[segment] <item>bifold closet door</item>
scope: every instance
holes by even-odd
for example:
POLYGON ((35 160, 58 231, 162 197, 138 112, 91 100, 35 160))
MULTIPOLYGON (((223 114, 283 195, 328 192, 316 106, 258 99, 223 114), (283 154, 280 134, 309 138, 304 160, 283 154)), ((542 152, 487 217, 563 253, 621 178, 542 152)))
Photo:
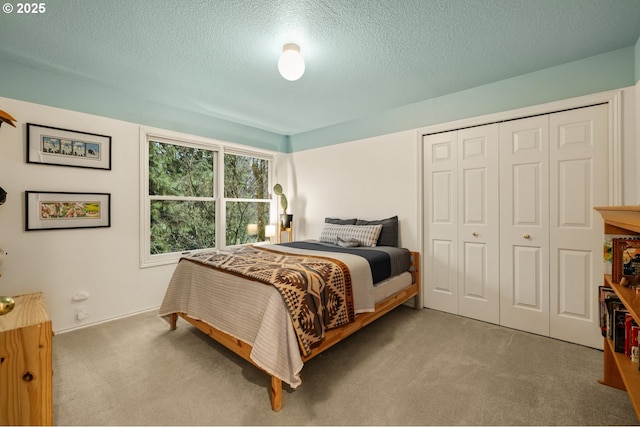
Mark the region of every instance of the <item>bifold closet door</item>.
POLYGON ((497 191, 498 183, 498 125, 487 125, 457 131, 425 136, 424 141, 424 158, 426 169, 424 188, 426 192, 424 210, 427 214, 425 246, 424 250, 430 263, 426 273, 426 287, 425 306, 476 319, 494 323, 499 323, 499 222, 498 211, 499 195, 497 191))
POLYGON ((550 114, 550 231, 551 235, 550 286, 550 337, 602 349, 602 338, 599 330, 598 287, 602 282, 604 267, 602 260, 603 228, 602 218, 592 207, 608 205, 608 108, 605 104, 550 114))
POLYGON ((471 318, 493 323, 499 323, 499 221, 498 126, 494 124, 474 127, 458 131, 458 292, 459 314, 471 318))
POLYGON ((511 121, 500 124, 500 196, 501 200, 500 219, 500 324, 509 327, 542 335, 549 336, 549 172, 548 115, 511 121))
POLYGON ((507 122, 500 124, 500 189, 501 193, 500 262, 500 324, 509 327, 597 348, 602 348, 602 340, 599 330, 597 291, 603 273, 602 252, 602 219, 592 207, 608 204, 608 109, 606 105, 600 105, 507 122))
POLYGON ((423 253, 428 261, 424 274, 426 290, 424 300, 425 307, 452 313, 458 314, 458 208, 458 197, 457 193, 458 183, 457 162, 458 146, 457 131, 423 136, 424 184, 423 211, 426 217, 423 253))

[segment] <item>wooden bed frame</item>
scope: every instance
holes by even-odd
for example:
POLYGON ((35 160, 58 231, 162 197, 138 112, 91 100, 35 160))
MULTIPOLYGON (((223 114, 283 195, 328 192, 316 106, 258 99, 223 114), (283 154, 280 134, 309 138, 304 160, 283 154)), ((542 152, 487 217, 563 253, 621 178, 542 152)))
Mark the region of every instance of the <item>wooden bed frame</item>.
MULTIPOLYGON (((410 286, 397 293, 392 295, 375 305, 375 311, 358 314, 352 322, 344 326, 326 331, 324 339, 320 345, 312 350, 310 354, 306 356, 302 355, 302 361, 306 362, 382 316, 410 299, 414 297, 415 309, 421 309, 420 292, 420 253, 411 251, 414 283, 410 286)), ((177 320, 179 316, 224 346, 261 370, 250 358, 252 346, 213 327, 202 321, 191 318, 184 312, 169 314, 170 329, 175 330, 177 326, 177 320)), ((282 407, 282 380, 270 374, 271 378, 271 406, 273 411, 279 411, 282 407)))

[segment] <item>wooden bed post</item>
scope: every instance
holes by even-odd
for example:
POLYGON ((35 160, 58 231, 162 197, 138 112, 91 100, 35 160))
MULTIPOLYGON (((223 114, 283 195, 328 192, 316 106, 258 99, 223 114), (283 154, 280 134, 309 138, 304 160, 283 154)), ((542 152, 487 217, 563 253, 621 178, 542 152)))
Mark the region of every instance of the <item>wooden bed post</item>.
POLYGON ((271 402, 272 410, 278 412, 282 407, 282 381, 278 378, 272 375, 271 378, 271 402))
POLYGON ((421 267, 420 252, 412 252, 412 262, 414 269, 414 283, 417 283, 418 292, 414 297, 414 309, 419 310, 423 308, 422 290, 421 281, 421 267))

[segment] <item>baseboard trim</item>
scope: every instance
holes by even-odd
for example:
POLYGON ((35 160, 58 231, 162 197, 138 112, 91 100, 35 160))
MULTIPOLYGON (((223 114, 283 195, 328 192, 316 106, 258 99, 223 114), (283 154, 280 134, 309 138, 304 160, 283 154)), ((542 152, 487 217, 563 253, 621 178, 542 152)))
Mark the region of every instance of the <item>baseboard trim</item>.
POLYGON ((68 328, 57 330, 53 329, 55 334, 62 334, 90 327, 99 325, 105 323, 114 321, 141 314, 159 310, 160 306, 157 306, 149 308, 140 310, 123 315, 97 321, 80 325, 75 326, 68 328))

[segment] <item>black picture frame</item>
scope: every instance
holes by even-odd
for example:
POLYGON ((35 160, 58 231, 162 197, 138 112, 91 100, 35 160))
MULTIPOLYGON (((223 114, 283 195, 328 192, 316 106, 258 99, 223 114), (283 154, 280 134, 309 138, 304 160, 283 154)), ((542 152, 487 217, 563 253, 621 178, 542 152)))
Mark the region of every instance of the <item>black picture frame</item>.
POLYGON ((111 193, 54 192, 50 191, 25 191, 25 231, 88 228, 111 227, 111 193))
POLYGON ((94 169, 111 170, 112 164, 112 145, 111 136, 78 131, 30 123, 27 123, 26 142, 26 159, 27 163, 86 168, 94 169))

